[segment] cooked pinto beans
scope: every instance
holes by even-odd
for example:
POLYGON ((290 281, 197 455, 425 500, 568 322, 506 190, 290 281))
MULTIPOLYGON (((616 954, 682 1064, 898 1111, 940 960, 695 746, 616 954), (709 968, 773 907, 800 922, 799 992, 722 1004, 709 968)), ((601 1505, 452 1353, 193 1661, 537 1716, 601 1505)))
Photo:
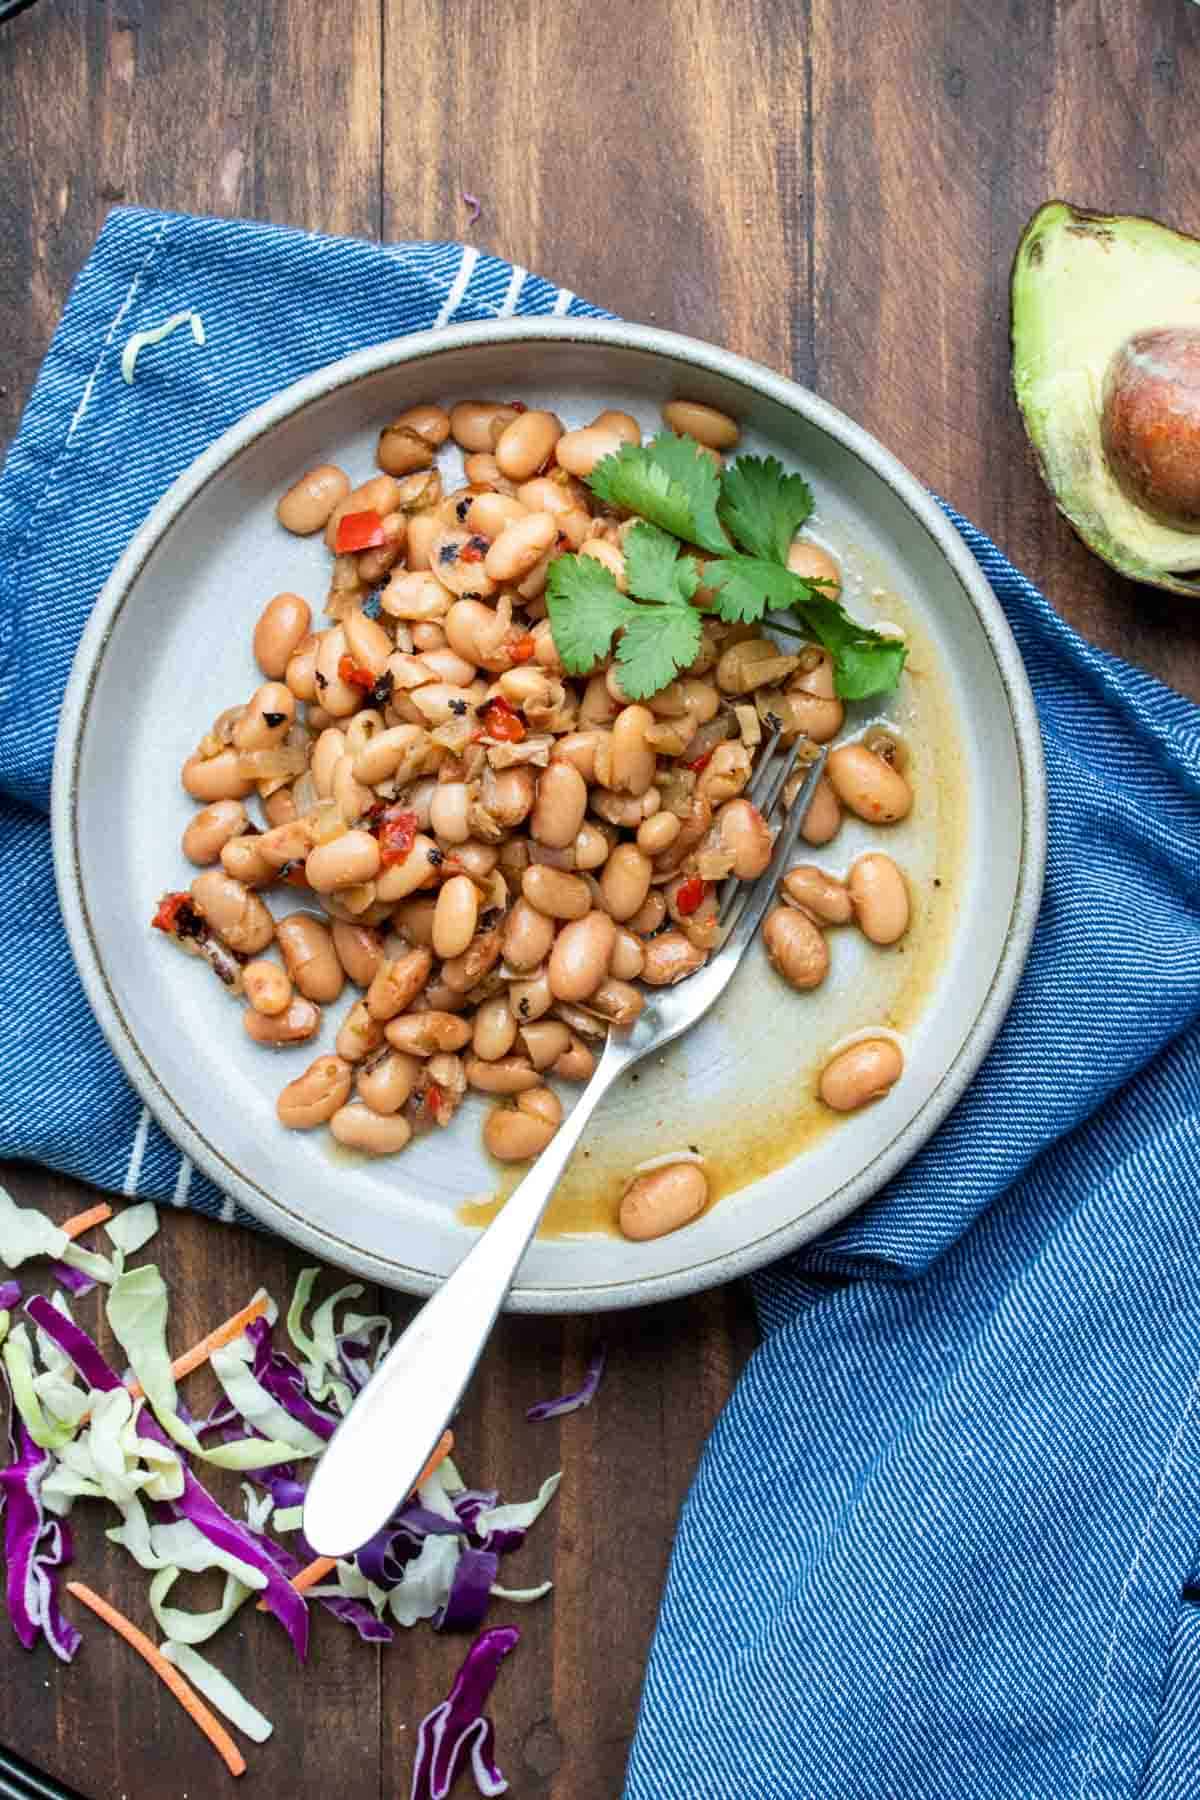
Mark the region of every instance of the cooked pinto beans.
MULTIPOLYGON (((280 1047, 310 1039, 349 978, 356 988, 336 1026, 336 1053, 320 1056, 278 1096, 280 1124, 298 1130, 326 1123, 339 1143, 376 1155, 401 1150, 414 1132, 449 1123, 468 1087, 503 1098, 483 1127, 486 1146, 503 1161, 522 1161, 544 1149, 562 1116, 541 1075, 588 1080, 607 1029, 631 1026, 651 989, 686 979, 717 949, 720 880, 755 881, 768 866, 779 818, 765 819, 747 795, 759 746, 775 727, 801 763, 844 730, 845 712, 829 650, 718 617, 704 573, 709 553, 683 546, 699 577, 696 657, 647 694, 632 628, 566 641, 555 559, 575 555, 597 597, 638 587, 637 516, 603 502, 589 484, 600 461, 642 441, 638 419, 613 408, 571 423, 519 401, 476 399, 445 407, 425 400, 379 423, 375 473, 318 465, 299 477, 277 503, 280 525, 299 536, 323 532, 330 555, 323 620, 299 593, 277 592, 251 623, 254 677, 196 740, 180 778, 199 808, 181 833, 184 856, 199 869, 189 895, 168 894, 155 920, 171 935, 196 938, 245 1000, 244 1029, 256 1042, 280 1047), (462 486, 445 481, 436 454, 451 441, 464 452, 462 486), (277 923, 259 893, 288 887, 277 923), (262 953, 277 938, 283 965, 262 953)), ((906 877, 890 858, 867 848, 844 880, 802 863, 788 872, 762 933, 766 955, 794 988, 816 987, 829 967, 823 928, 855 920, 871 945, 894 945, 910 926, 906 877)), ((879 726, 833 748, 802 831, 807 844, 831 842, 847 810, 869 824, 895 824, 913 809, 907 758, 879 726)), ((708 1201, 704 1171, 683 1162, 636 1177, 620 1207, 626 1236, 653 1238, 694 1218, 708 1201)), ((832 1059, 820 1091, 834 1109, 853 1110, 897 1079, 899 1052, 875 1040, 832 1059)), ((740 437, 736 421, 706 402, 674 399, 663 419, 719 468, 740 437)), ((840 592, 844 572, 825 548, 798 538, 787 555, 792 572, 840 592)))

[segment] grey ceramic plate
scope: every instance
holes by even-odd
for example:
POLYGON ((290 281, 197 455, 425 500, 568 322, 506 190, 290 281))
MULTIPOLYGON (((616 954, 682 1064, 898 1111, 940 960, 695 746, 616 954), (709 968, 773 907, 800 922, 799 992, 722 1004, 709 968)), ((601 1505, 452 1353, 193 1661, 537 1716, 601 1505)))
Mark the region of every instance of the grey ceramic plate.
MULTIPOLYGON (((272 516, 276 495, 310 464, 331 459, 364 478, 379 425, 416 400, 518 395, 579 425, 607 405, 627 409, 654 430, 663 401, 678 394, 710 401, 742 421, 745 449, 772 452, 807 475, 818 497, 813 531, 844 557, 849 604, 911 632, 910 672, 886 713, 912 746, 917 803, 911 819, 886 838, 917 893, 917 926, 901 951, 874 952, 851 930, 833 935, 833 972, 819 993, 799 997, 778 982, 757 950, 716 1012, 636 1084, 627 1081, 598 1114, 565 1188, 559 1236, 537 1241, 510 1301, 520 1311, 571 1311, 639 1304, 722 1282, 784 1255, 856 1208, 912 1157, 964 1090, 1004 1016, 1027 951, 1040 896, 1045 828, 1041 747, 1029 687, 1008 627, 980 570, 924 490, 875 441, 811 394, 751 363, 677 335, 618 323, 512 320, 409 337, 353 356, 293 386, 235 426, 175 484, 139 531, 104 589, 81 643, 62 715, 54 787, 55 850, 64 917, 87 993, 111 1045, 158 1120, 204 1171, 267 1224, 314 1253, 405 1291, 428 1293, 471 1241, 459 1208, 495 1192, 498 1173, 479 1149, 482 1102, 470 1101, 450 1132, 425 1137, 398 1158, 369 1163, 332 1150, 326 1134, 289 1135, 275 1125, 273 1097, 333 1035, 270 1057, 244 1037, 236 1009, 202 965, 154 938, 146 927, 158 893, 190 878, 178 842, 189 811, 177 770, 216 713, 256 685, 249 635, 261 604, 284 587, 307 594, 319 614, 328 563, 322 545, 283 534, 272 516), (623 1175, 642 1158, 698 1145, 726 1195, 690 1228, 646 1246, 578 1228, 596 1206, 611 1211, 623 1175), (817 1115, 813 1079, 833 1042, 881 1022, 905 1039, 906 1075, 883 1102, 834 1129, 817 1115)), ((851 821, 817 860, 837 870, 881 836, 851 821)), ((877 714, 859 707, 850 733, 877 714)))

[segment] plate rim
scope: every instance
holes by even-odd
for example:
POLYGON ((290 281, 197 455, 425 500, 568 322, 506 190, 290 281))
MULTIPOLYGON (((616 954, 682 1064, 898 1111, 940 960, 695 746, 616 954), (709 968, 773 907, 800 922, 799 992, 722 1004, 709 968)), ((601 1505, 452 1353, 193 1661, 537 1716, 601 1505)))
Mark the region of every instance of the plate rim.
POLYGON ((441 1279, 347 1242, 330 1229, 309 1224, 227 1165, 216 1165, 207 1144, 159 1081, 113 998, 87 914, 75 832, 80 750, 94 681, 117 617, 145 564, 186 509, 232 459, 302 408, 370 375, 463 348, 544 341, 590 344, 662 356, 738 381, 824 432, 872 470, 924 530, 965 591, 989 644, 1012 719, 1022 812, 1016 888, 1004 943, 987 992, 953 1062, 915 1115, 872 1161, 799 1219, 675 1272, 575 1288, 558 1284, 513 1289, 506 1310, 541 1314, 606 1311, 661 1302, 722 1284, 779 1260, 856 1211, 917 1154, 941 1124, 974 1077, 1006 1016, 1027 958, 1040 906, 1046 859, 1047 809, 1041 733, 1029 680, 1008 621, 978 561, 928 490, 875 437, 812 391, 748 358, 688 336, 645 325, 599 319, 517 318, 451 326, 385 340, 302 376, 233 423, 177 477, 141 523, 101 589, 77 647, 59 718, 52 779, 51 820, 56 885, 70 948, 93 1014, 134 1089, 168 1137, 220 1188, 286 1241, 395 1291, 427 1296, 441 1279))

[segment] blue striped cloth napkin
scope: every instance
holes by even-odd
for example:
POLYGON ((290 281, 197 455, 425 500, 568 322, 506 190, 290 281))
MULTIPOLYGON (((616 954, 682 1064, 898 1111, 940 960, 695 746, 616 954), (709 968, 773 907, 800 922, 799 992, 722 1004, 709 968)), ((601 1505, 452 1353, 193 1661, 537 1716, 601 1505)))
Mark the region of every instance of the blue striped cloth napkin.
MULTIPOLYGON (((1084 644, 981 534, 952 514, 992 581, 1022 647, 1040 707, 1050 788, 1051 845, 1046 901, 1025 980, 982 1073, 939 1135, 882 1196, 820 1242, 754 1282, 765 1339, 712 1437, 681 1520, 630 1762, 626 1800, 1015 1800, 1200 1794, 1200 969, 1200 712, 1150 679, 1084 644)), ((253 225, 123 211, 113 213, 73 293, 0 481, 0 1155, 29 1157, 106 1187, 233 1216, 233 1207, 179 1156, 127 1089, 86 1008, 56 915, 46 819, 55 717, 82 622, 131 529, 179 471, 235 418, 301 374, 362 345, 438 323, 533 312, 596 316, 599 310, 510 264, 456 245, 370 246, 253 225), (180 332, 144 353, 132 387, 120 379, 120 352, 131 334, 191 308, 203 315, 206 345, 180 332)))

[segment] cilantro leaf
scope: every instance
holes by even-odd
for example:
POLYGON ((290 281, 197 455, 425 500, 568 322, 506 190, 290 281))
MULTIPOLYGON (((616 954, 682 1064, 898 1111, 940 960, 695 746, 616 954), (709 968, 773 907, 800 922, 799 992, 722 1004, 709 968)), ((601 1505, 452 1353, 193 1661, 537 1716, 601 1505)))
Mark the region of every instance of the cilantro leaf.
POLYGON ((621 671, 621 687, 633 699, 645 699, 659 692, 671 682, 679 671, 695 660, 700 648, 703 618, 699 610, 685 605, 635 606, 617 647, 616 659, 621 671))
POLYGON ((724 552, 729 546, 717 511, 720 494, 720 477, 714 463, 693 438, 665 431, 652 440, 648 450, 656 465, 667 472, 674 483, 686 492, 693 524, 690 531, 683 534, 687 541, 713 552, 724 552))
POLYGON ((701 583, 693 558, 679 555, 680 546, 677 540, 654 525, 638 522, 625 536, 623 546, 628 586, 631 594, 642 600, 686 604, 701 583))
POLYGON ((903 640, 881 634, 856 622, 837 601, 815 596, 796 605, 794 609, 809 631, 833 655, 836 691, 842 699, 859 700, 890 691, 898 682, 907 657, 907 647, 903 640))
POLYGON ((718 510, 721 522, 742 547, 752 555, 786 566, 788 553, 793 537, 812 511, 813 497, 808 485, 799 474, 788 474, 774 457, 741 456, 722 476, 718 510))
POLYGON ((572 674, 587 674, 608 655, 614 634, 639 610, 627 597, 621 594, 611 573, 594 558, 570 554, 557 556, 550 564, 546 591, 547 607, 554 642, 565 668, 572 674))
POLYGON ((629 511, 681 539, 712 551, 722 552, 730 548, 717 516, 717 503, 720 490, 716 469, 694 441, 665 431, 646 446, 624 444, 618 452, 600 460, 586 479, 591 491, 608 504, 629 511))
POLYGON ((715 610, 723 620, 733 623, 751 623, 761 619, 768 610, 784 610, 807 596, 811 590, 806 583, 776 563, 755 557, 734 554, 707 562, 703 577, 705 587, 716 591, 715 610))
POLYGON ((715 610, 727 622, 754 623, 768 612, 790 610, 810 636, 832 652, 836 690, 840 698, 855 700, 891 690, 898 682, 908 651, 902 640, 885 636, 854 620, 836 599, 821 594, 818 584, 807 582, 773 562, 745 556, 732 556, 708 562, 704 571, 705 586, 716 590, 715 610))

